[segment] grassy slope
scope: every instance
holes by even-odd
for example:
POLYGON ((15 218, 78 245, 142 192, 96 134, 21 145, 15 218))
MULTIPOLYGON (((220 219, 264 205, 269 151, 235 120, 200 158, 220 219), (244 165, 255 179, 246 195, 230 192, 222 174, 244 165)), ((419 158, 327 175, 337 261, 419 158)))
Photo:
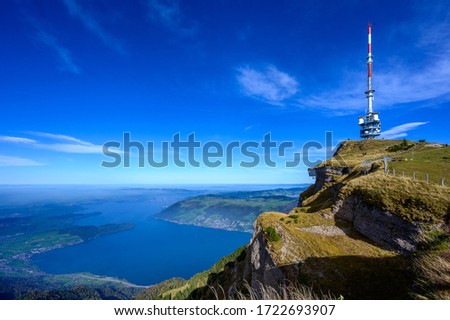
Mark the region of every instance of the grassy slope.
POLYGON ((360 177, 351 181, 341 190, 341 195, 346 196, 352 194, 359 194, 369 204, 379 207, 396 215, 407 221, 416 222, 437 222, 442 220, 450 211, 450 188, 446 188, 433 184, 428 184, 424 181, 414 181, 408 178, 387 176, 380 172, 369 175, 360 177))
POLYGON ((412 148, 406 151, 392 152, 387 151, 387 147, 401 143, 401 141, 381 140, 373 140, 369 141, 346 141, 336 156, 323 164, 330 164, 338 166, 349 165, 351 170, 349 174, 342 176, 336 176, 334 183, 325 184, 324 188, 315 194, 310 193, 312 189, 301 194, 304 200, 303 206, 309 207, 309 213, 329 208, 333 203, 331 191, 336 184, 342 184, 341 195, 348 196, 353 193, 360 195, 369 203, 391 212, 408 221, 435 221, 440 220, 450 212, 450 190, 449 186, 443 187, 434 183, 427 184, 424 178, 426 173, 430 173, 430 178, 448 174, 450 170, 450 147, 436 148, 434 144, 418 143, 412 148), (415 168, 417 180, 403 176, 384 175, 382 159, 385 155, 395 159, 402 159, 408 156, 414 151, 414 161, 397 161, 389 163, 389 168, 396 168, 397 174, 409 166, 415 168), (373 172, 366 176, 359 175, 364 160, 374 164, 372 168, 373 172), (437 171, 432 176, 433 168, 437 171))
POLYGON ((372 257, 379 257, 392 256, 393 254, 370 243, 363 237, 351 229, 351 225, 345 221, 332 219, 323 217, 318 214, 313 214, 300 212, 293 210, 287 217, 286 214, 274 212, 267 212, 258 217, 257 223, 261 224, 265 228, 270 225, 275 228, 281 237, 281 240, 269 243, 273 253, 272 258, 274 258, 278 265, 288 265, 310 257, 329 257, 347 255, 357 255, 366 254, 372 257))
MULTIPOLYGON (((385 150, 390 146, 400 143, 399 141, 375 140, 373 141, 346 141, 335 157, 327 161, 321 165, 349 166, 350 170, 349 174, 334 177, 335 182, 325 183, 320 191, 314 194, 311 187, 302 194, 304 207, 295 209, 290 213, 297 218, 290 218, 278 213, 265 213, 257 219, 263 229, 269 226, 274 227, 281 237, 280 241, 269 243, 271 255, 278 265, 294 265, 302 260, 302 268, 307 282, 331 291, 336 294, 344 291, 347 298, 372 297, 383 297, 384 288, 388 285, 392 291, 390 297, 404 298, 412 285, 413 276, 409 259, 379 248, 353 230, 348 223, 332 218, 331 208, 334 203, 333 195, 339 188, 342 198, 356 193, 372 205, 380 207, 393 213, 408 221, 431 222, 441 221, 450 213, 450 188, 401 177, 384 176, 382 164, 377 162, 385 156, 403 157, 407 152, 392 153, 385 150), (373 172, 366 176, 359 175, 364 160, 371 163, 373 172), (346 231, 344 235, 332 235, 335 228, 346 231)), ((437 163, 448 173, 449 166, 446 157, 450 156, 450 148, 434 148, 422 143, 412 148, 415 153, 414 160, 407 163, 415 165, 417 174, 421 174, 437 163)), ((401 162, 392 162, 397 165, 401 162)))
POLYGON ((348 299, 357 299, 402 298, 406 297, 407 287, 411 285, 411 277, 404 267, 407 263, 406 259, 396 254, 380 248, 363 236, 353 230, 350 224, 346 221, 331 219, 316 213, 305 213, 295 208, 288 216, 284 214, 272 212, 262 214, 257 221, 264 229, 270 226, 276 229, 281 239, 274 242, 268 242, 269 250, 273 259, 278 266, 295 267, 301 265, 301 275, 297 280, 306 285, 312 286, 320 291, 329 292, 337 296, 341 295, 348 299), (385 288, 389 282, 391 290, 387 295, 385 288))
POLYGON ((403 142, 399 140, 365 140, 363 141, 345 141, 342 148, 338 152, 338 156, 329 160, 324 162, 323 165, 328 164, 335 164, 342 165, 343 163, 337 163, 336 159, 342 159, 345 163, 351 167, 361 166, 364 160, 371 161, 382 160, 384 156, 391 157, 393 161, 389 163, 389 170, 395 169, 397 175, 402 175, 402 171, 408 177, 412 177, 412 173, 416 171, 416 178, 419 180, 425 180, 425 175, 429 174, 430 182, 441 184, 441 178, 445 177, 447 181, 450 179, 450 147, 432 143, 427 143, 407 142, 414 146, 408 150, 393 152, 386 150, 391 146, 398 145, 403 142))
POLYGON ((428 147, 425 145, 415 150, 409 151, 404 153, 400 156, 394 158, 395 161, 389 164, 390 170, 396 169, 396 175, 404 175, 410 178, 416 173, 416 179, 424 181, 426 180, 426 174, 429 174, 429 183, 441 184, 441 179, 445 178, 448 185, 450 185, 450 147, 440 148, 428 147))

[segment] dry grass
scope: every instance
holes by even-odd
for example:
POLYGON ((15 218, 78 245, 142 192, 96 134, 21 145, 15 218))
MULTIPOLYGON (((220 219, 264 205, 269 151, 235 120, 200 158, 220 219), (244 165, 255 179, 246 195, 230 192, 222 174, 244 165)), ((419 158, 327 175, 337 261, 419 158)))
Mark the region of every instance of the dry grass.
MULTIPOLYGON (((317 212, 329 208, 333 205, 333 201, 331 189, 333 188, 333 183, 325 183, 323 189, 316 193, 311 195, 303 201, 302 206, 308 207, 308 212, 317 212)), ((302 196, 303 198, 303 193, 302 196)))
POLYGON ((362 140, 360 141, 344 141, 342 147, 338 151, 339 157, 335 157, 328 160, 323 163, 323 165, 335 165, 342 166, 339 160, 343 160, 348 166, 354 166, 362 163, 363 161, 368 160, 380 159, 389 152, 386 151, 388 147, 395 145, 401 142, 400 140, 362 140))
POLYGON ((445 178, 447 185, 450 185, 450 147, 438 148, 425 147, 419 150, 405 153, 398 157, 394 157, 394 162, 389 163, 389 169, 396 169, 396 175, 401 175, 403 174, 411 178, 415 172, 417 180, 426 180, 426 176, 428 173, 429 181, 430 183, 441 184, 441 179, 445 178))
POLYGON ((414 267, 419 276, 418 284, 421 292, 416 295, 417 298, 422 299, 429 299, 450 300, 450 255, 449 251, 444 253, 430 253, 420 257, 415 262, 414 267))
POLYGON ((308 258, 334 257, 345 256, 363 256, 375 258, 386 257, 392 257, 396 255, 372 244, 369 240, 353 230, 351 224, 347 222, 324 217, 319 213, 306 213, 302 212, 296 213, 298 222, 296 223, 285 214, 273 212, 268 212, 259 216, 256 223, 260 225, 263 229, 269 226, 275 227, 282 240, 268 244, 271 255, 274 260, 279 266, 296 264, 308 258), (331 228, 335 227, 345 232, 338 235, 328 235, 325 231, 322 235, 321 233, 304 231, 314 226, 331 228), (285 217, 284 221, 280 221, 281 217, 285 217))
POLYGON ((268 251, 273 261, 284 270, 290 281, 298 281, 305 286, 313 284, 315 288, 351 299, 368 299, 405 298, 411 281, 410 275, 407 271, 407 262, 401 255, 382 249, 363 236, 353 230, 351 223, 342 220, 330 218, 320 213, 306 213, 297 211, 293 216, 297 216, 298 223, 285 223, 294 219, 279 213, 264 213, 258 218, 256 223, 258 227, 263 229, 268 226, 275 228, 282 240, 268 244, 268 251), (386 286, 390 286, 390 290, 386 292, 386 286), (280 220, 283 216, 285 220, 280 220))
POLYGON ((411 149, 405 152, 388 152, 387 147, 401 143, 401 141, 391 140, 372 140, 368 141, 345 141, 335 157, 321 164, 326 165, 334 164, 338 166, 343 165, 335 160, 343 159, 350 166, 350 173, 343 176, 333 176, 335 182, 325 184, 317 193, 313 194, 313 186, 302 193, 303 203, 302 205, 308 207, 308 212, 315 212, 325 210, 333 205, 333 194, 337 193, 336 186, 344 186, 340 191, 340 197, 346 197, 352 194, 358 194, 368 203, 388 211, 408 221, 433 222, 440 220, 450 213, 450 188, 437 185, 441 177, 448 177, 447 182, 450 177, 450 147, 438 147, 434 144, 418 143, 411 149), (397 176, 385 176, 383 170, 381 159, 386 155, 398 160, 411 157, 412 152, 414 156, 414 161, 399 161, 389 163, 390 168, 396 168, 397 176), (366 176, 359 176, 364 160, 373 161, 372 172, 366 176), (416 171, 417 181, 401 176, 403 169, 408 176, 416 171), (430 181, 435 183, 426 184, 425 174, 429 174, 430 181))
POLYGON ((234 299, 239 300, 336 300, 336 298, 330 294, 318 294, 313 291, 312 288, 300 285, 287 285, 281 286, 276 289, 272 287, 259 283, 256 288, 252 288, 247 282, 244 286, 244 292, 241 291, 236 293, 234 299))
POLYGON ((449 163, 450 147, 443 147, 445 148, 436 147, 436 144, 422 143, 415 143, 414 147, 406 151, 391 152, 387 150, 390 146, 398 145, 403 142, 400 140, 365 140, 357 141, 351 140, 343 142, 342 146, 334 157, 322 163, 321 165, 333 165, 342 166, 343 162, 348 166, 352 167, 356 165, 360 165, 364 161, 382 160, 385 155, 395 159, 414 158, 414 162, 426 162, 430 163, 443 162, 449 163))
POLYGON ((341 189, 341 196, 346 197, 352 194, 360 195, 366 203, 379 207, 392 213, 408 221, 433 222, 441 221, 445 216, 449 214, 450 206, 450 188, 443 188, 440 186, 429 184, 423 181, 414 181, 407 178, 386 176, 380 172, 378 173, 362 176, 347 183, 345 187, 341 189))

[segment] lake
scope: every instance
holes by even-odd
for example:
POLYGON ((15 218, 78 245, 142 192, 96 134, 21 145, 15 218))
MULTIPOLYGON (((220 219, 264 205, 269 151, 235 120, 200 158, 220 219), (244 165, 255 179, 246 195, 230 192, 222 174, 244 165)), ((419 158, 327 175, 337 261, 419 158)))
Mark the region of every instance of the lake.
MULTIPOLYGON (((107 276, 117 277, 139 285, 151 285, 175 277, 187 278, 210 267, 222 257, 231 253, 239 247, 248 243, 251 237, 250 233, 235 232, 177 224, 156 219, 151 217, 164 207, 189 196, 205 193, 207 191, 183 191, 175 192, 169 196, 170 192, 152 191, 148 189, 129 189, 120 191, 120 196, 106 196, 107 192, 99 196, 91 198, 87 195, 78 203, 76 199, 71 199, 72 204, 79 204, 83 207, 82 213, 97 213, 78 220, 77 225, 98 225, 110 223, 134 223, 135 229, 104 236, 76 245, 54 250, 33 256, 32 260, 42 271, 53 274, 60 274, 84 272, 107 276)), ((118 190, 109 190, 114 193, 118 190)))

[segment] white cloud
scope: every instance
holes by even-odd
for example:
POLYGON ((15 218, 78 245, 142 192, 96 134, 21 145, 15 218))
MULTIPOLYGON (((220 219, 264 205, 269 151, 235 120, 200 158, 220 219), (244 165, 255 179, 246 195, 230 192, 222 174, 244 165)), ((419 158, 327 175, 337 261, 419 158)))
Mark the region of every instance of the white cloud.
POLYGON ((0 166, 40 166, 45 164, 41 163, 40 163, 33 160, 19 157, 0 155, 0 166))
POLYGON ((322 110, 332 111, 333 115, 347 114, 351 114, 358 110, 361 111, 365 110, 366 106, 363 93, 364 89, 357 90, 358 87, 355 83, 354 89, 347 90, 343 89, 321 93, 304 97, 298 101, 298 106, 306 108, 310 108, 322 110))
POLYGON ((147 9, 147 15, 150 20, 160 23, 173 32, 185 36, 191 36, 195 34, 198 30, 194 25, 187 26, 185 20, 186 20, 180 8, 178 1, 174 0, 148 0, 145 2, 147 9))
POLYGON ((429 122, 414 122, 412 123, 408 123, 397 126, 383 132, 382 131, 381 137, 387 139, 395 139, 405 137, 407 136, 407 132, 415 129, 420 126, 427 124, 429 122))
POLYGON ((71 153, 89 154, 90 153, 102 153, 102 150, 103 146, 101 145, 97 145, 91 144, 87 145, 77 144, 71 144, 58 143, 54 144, 36 144, 35 146, 39 148, 51 150, 60 152, 71 153))
POLYGON ((29 131, 28 133, 33 135, 36 136, 48 138, 56 140, 65 141, 74 142, 78 144, 85 145, 92 145, 92 143, 81 140, 67 135, 58 134, 54 134, 42 132, 29 131))
MULTIPOLYGON (((430 63, 421 70, 419 69, 412 70, 405 66, 390 66, 388 70, 381 70, 374 74, 374 87, 376 90, 375 94, 374 107, 375 110, 383 110, 398 105, 422 102, 423 106, 428 106, 431 100, 438 99, 442 101, 450 101, 450 58, 446 57, 430 63)), ((297 103, 301 107, 332 111, 333 115, 360 113, 364 112, 367 106, 367 102, 364 93, 364 81, 355 81, 356 77, 352 78, 343 80, 346 84, 335 90, 320 93, 302 98, 297 103)), ((448 53, 450 57, 450 49, 448 53)))
MULTIPOLYGON (((440 18, 430 13, 430 20, 423 19, 425 12, 420 12, 420 20, 397 26, 392 32, 391 39, 411 39, 410 43, 404 43, 411 48, 411 52, 416 52, 416 58, 420 63, 408 63, 402 55, 397 56, 395 52, 383 52, 386 57, 379 65, 375 54, 373 83, 375 91, 375 109, 380 110, 412 103, 420 103, 425 107, 436 101, 442 102, 450 101, 450 45, 447 40, 450 36, 450 16, 440 18), (412 33, 416 37, 409 37, 412 33)), ((336 89, 324 91, 304 97, 298 100, 298 105, 302 107, 330 111, 333 115, 346 114, 352 114, 356 112, 364 112, 367 104, 364 94, 366 89, 365 80, 365 66, 362 61, 359 69, 344 74, 336 89)))
POLYGON ((56 134, 40 132, 32 132, 31 130, 28 134, 53 140, 65 142, 66 143, 43 142, 32 139, 20 137, 0 136, 0 141, 14 143, 21 143, 26 144, 32 146, 36 148, 49 150, 67 153, 71 153, 88 154, 103 153, 103 146, 94 144, 71 136, 60 134, 56 134))
POLYGON ((53 140, 70 142, 68 143, 36 143, 35 146, 39 148, 68 153, 79 153, 83 154, 90 153, 102 153, 103 145, 96 145, 92 143, 70 136, 61 134, 56 134, 40 132, 29 132, 36 136, 48 138, 53 140))
POLYGON ((19 137, 5 136, 0 136, 0 141, 16 143, 33 144, 37 142, 37 141, 32 139, 19 137))
POLYGON ((293 97, 298 91, 298 83, 295 78, 279 70, 274 66, 268 66, 265 70, 261 71, 256 70, 249 67, 242 67, 238 69, 237 79, 241 87, 242 93, 247 96, 252 97, 273 105, 284 105, 286 100, 293 97))
POLYGON ((64 0, 64 3, 71 16, 78 18, 87 29, 97 37, 108 47, 112 49, 121 54, 125 53, 124 47, 122 42, 114 37, 105 30, 96 20, 91 12, 84 8, 75 0, 64 0))

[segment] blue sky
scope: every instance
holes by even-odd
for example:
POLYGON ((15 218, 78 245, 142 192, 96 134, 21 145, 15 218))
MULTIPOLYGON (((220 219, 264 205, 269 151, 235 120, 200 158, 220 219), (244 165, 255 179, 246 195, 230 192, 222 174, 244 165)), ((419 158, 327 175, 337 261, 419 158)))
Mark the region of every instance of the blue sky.
MULTIPOLYGON (((0 184, 93 184, 296 183, 311 182, 304 165, 286 169, 283 159, 276 158, 277 167, 272 168, 262 164, 254 168, 243 168, 238 165, 243 156, 235 155, 232 167, 208 168, 204 166, 179 168, 172 164, 165 168, 138 167, 135 151, 131 156, 132 167, 103 168, 101 162, 110 159, 102 153, 102 145, 108 141, 122 141, 123 132, 130 132, 133 139, 143 143, 169 141, 178 131, 183 141, 193 132, 199 142, 217 141, 224 145, 232 141, 261 141, 268 131, 277 142, 292 141, 295 146, 288 154, 299 150, 308 140, 324 143, 325 131, 333 131, 334 144, 343 139, 359 139, 357 117, 364 114, 367 104, 364 93, 366 86, 367 22, 373 22, 374 85, 375 93, 374 110, 379 111, 385 137, 450 143, 448 128, 450 97, 450 5, 447 1, 185 1, 165 0, 114 1, 49 0, 45 1, 0 1, 1 41, 0 104, 2 112, 0 132, 0 184)), ((313 157, 323 157, 321 150, 315 150, 313 157)))

